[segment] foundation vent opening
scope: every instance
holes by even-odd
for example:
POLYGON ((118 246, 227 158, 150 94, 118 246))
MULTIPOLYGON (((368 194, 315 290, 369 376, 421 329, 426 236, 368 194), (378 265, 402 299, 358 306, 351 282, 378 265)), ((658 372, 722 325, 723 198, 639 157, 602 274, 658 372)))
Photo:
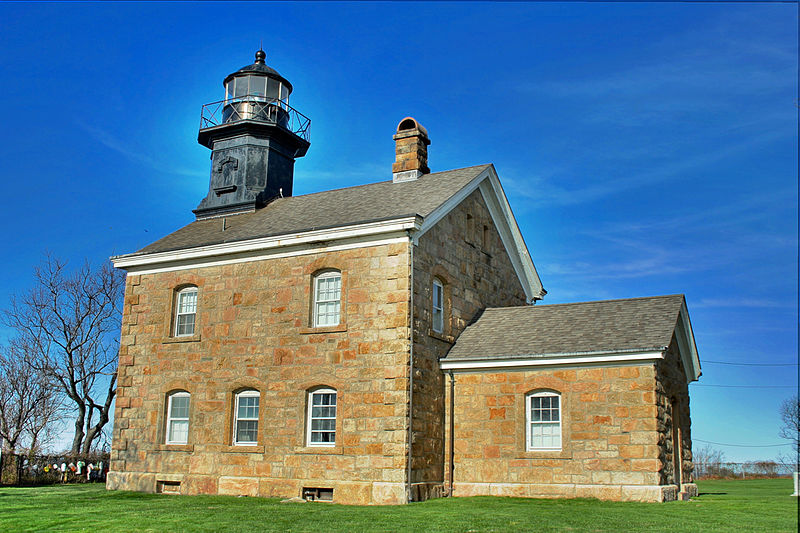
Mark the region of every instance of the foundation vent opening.
POLYGON ((180 482, 176 481, 157 481, 157 488, 156 492, 162 494, 180 494, 180 482))
POLYGON ((326 488, 304 487, 302 491, 303 499, 310 501, 320 501, 333 502, 333 488, 326 488))

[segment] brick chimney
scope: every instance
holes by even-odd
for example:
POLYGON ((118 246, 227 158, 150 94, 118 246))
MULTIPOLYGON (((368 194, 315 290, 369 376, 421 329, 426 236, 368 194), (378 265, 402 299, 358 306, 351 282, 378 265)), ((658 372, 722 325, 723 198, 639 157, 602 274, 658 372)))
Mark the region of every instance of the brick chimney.
POLYGON ((427 163, 428 156, 427 147, 430 143, 427 130, 411 117, 405 117, 398 125, 397 132, 393 137, 396 143, 396 159, 392 167, 393 175, 393 182, 413 181, 425 174, 430 173, 427 163))

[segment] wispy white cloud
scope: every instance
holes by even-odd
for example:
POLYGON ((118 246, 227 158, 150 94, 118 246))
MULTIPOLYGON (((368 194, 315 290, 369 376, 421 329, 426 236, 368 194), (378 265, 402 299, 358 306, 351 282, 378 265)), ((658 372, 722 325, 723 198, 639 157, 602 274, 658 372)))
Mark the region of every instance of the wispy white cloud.
MULTIPOLYGON (((689 172, 694 173, 721 161, 741 153, 751 151, 784 137, 784 132, 767 131, 736 142, 726 144, 714 150, 697 151, 680 158, 675 158, 649 171, 625 175, 609 176, 604 179, 594 175, 589 185, 570 189, 556 185, 536 175, 520 179, 522 172, 510 170, 504 177, 504 181, 512 193, 537 207, 546 206, 562 206, 577 205, 596 201, 611 195, 637 188, 651 186, 657 183, 684 178, 689 172)), ((579 172, 573 167, 573 172, 579 172)))
POLYGON ((201 176, 208 176, 207 172, 201 172, 196 170, 177 167, 171 163, 156 159, 146 154, 144 150, 136 150, 134 146, 128 141, 123 141, 104 129, 76 120, 77 125, 89 134, 89 136, 107 148, 122 155, 131 161, 145 166, 151 169, 172 174, 194 178, 201 176))
POLYGON ((763 298, 703 298, 696 302, 692 302, 692 308, 770 308, 774 309, 783 308, 796 308, 797 302, 788 300, 784 301, 780 300, 763 298))

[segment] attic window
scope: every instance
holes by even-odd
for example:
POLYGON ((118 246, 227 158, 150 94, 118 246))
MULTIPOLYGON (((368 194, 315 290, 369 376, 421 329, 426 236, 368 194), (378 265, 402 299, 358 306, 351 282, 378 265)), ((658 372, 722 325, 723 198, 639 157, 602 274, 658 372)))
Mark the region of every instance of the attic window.
POLYGON ((401 122, 399 126, 398 127, 398 131, 409 130, 415 129, 416 127, 416 122, 412 119, 409 118, 401 122))

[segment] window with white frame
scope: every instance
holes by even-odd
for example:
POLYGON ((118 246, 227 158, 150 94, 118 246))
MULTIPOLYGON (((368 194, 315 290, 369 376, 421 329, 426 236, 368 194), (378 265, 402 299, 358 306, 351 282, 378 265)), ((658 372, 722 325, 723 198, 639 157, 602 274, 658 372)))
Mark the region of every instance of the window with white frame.
POLYGON ((197 298, 198 292, 197 287, 186 287, 178 292, 176 297, 174 335, 177 336, 190 336, 194 335, 195 331, 197 304, 197 298))
POLYGON ((308 446, 335 446, 336 440, 336 426, 337 394, 336 390, 326 388, 315 390, 309 393, 308 404, 308 433, 307 438, 308 446))
POLYGON ((259 407, 260 393, 255 390, 246 390, 236 394, 235 398, 234 415, 234 426, 233 445, 256 445, 258 440, 259 407))
POLYGON ((337 271, 330 271, 319 274, 315 277, 314 284, 314 304, 313 308, 314 312, 313 323, 315 327, 334 326, 340 324, 341 296, 341 273, 337 271))
POLYGON ((444 329, 444 302, 443 285, 441 281, 434 278, 432 286, 432 328, 435 333, 443 333, 444 329))
POLYGON ((562 446, 561 431, 561 398, 558 393, 547 391, 529 393, 526 398, 527 444, 527 450, 560 450, 562 446))
POLYGON ((172 392, 168 397, 167 413, 166 436, 166 444, 187 444, 188 440, 190 394, 185 391, 172 392))

